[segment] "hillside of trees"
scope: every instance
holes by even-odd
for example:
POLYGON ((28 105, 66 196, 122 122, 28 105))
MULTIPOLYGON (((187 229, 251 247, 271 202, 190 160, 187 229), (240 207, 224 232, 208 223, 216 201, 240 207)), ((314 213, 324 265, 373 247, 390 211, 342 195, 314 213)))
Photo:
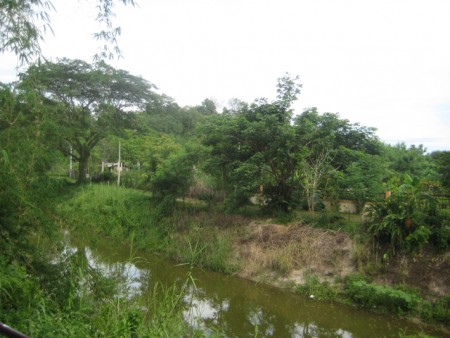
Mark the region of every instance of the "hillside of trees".
MULTIPOLYGON (((381 240, 395 235, 393 246, 401 246, 408 238, 419 237, 424 243, 433 238, 444 246, 448 232, 447 220, 450 154, 447 150, 428 154, 423 146, 390 145, 380 142, 375 129, 340 118, 338 114, 309 109, 295 115, 290 106, 302 92, 299 79, 286 74, 277 81, 277 100, 258 99, 251 103, 233 99, 220 113, 212 99, 206 99, 196 107, 181 107, 171 98, 158 92, 156 86, 146 80, 109 66, 103 61, 93 64, 78 60, 61 59, 57 62, 46 62, 30 66, 17 83, 1 84, 0 109, 2 180, 2 215, 8 217, 24 209, 26 199, 39 198, 32 189, 42 189, 42 182, 51 182, 52 178, 68 176, 68 158, 73 162, 71 175, 80 184, 89 181, 117 181, 115 168, 102 168, 102 163, 118 163, 118 147, 121 146, 121 161, 125 167, 121 174, 121 186, 151 191, 155 200, 172 208, 178 198, 191 197, 224 204, 230 213, 249 204, 252 197, 258 201, 262 211, 270 215, 291 214, 298 210, 321 211, 326 202, 336 208, 341 199, 354 201, 357 213, 363 213, 368 203, 377 206, 372 210, 381 222, 386 222, 386 215, 396 213, 393 223, 371 228, 381 240), (398 226, 401 233, 394 235, 391 228, 398 226)), ((12 229, 5 232, 5 238, 14 238, 12 229)))
POLYGON ((88 181, 118 183, 117 172, 101 163, 117 164, 119 143, 123 167, 120 179, 120 186, 150 191, 157 205, 162 205, 167 215, 174 211, 177 200, 189 197, 224 206, 224 212, 237 212, 253 200, 264 214, 292 218, 299 210, 307 210, 311 213, 339 210, 340 200, 352 200, 358 214, 371 214, 368 230, 380 244, 388 244, 392 252, 403 251, 417 254, 425 244, 430 243, 442 251, 447 249, 449 240, 449 179, 450 153, 446 151, 427 153, 423 146, 387 145, 379 140, 374 129, 340 118, 338 114, 317 111, 314 107, 295 115, 290 106, 302 92, 299 79, 286 74, 278 80, 275 88, 277 95, 276 100, 258 99, 251 103, 233 99, 228 107, 219 112, 213 100, 207 99, 197 106, 181 107, 170 97, 159 93, 155 85, 144 79, 111 67, 102 61, 92 64, 79 60, 62 59, 57 62, 44 62, 30 66, 20 77, 18 83, 0 84, 1 194, 2 254, 17 257, 17 248, 26 233, 33 232, 45 214, 45 198, 62 177, 72 176, 79 185, 88 181), (68 165, 69 158, 73 165, 71 170, 68 165))

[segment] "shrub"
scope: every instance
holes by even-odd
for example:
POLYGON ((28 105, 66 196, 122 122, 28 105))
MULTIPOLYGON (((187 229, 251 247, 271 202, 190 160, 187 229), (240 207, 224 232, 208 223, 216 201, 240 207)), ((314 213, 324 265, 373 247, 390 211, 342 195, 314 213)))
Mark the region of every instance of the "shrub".
POLYGON ((440 226, 434 228, 432 233, 430 237, 431 237, 431 242, 435 245, 439 252, 444 252, 449 248, 450 242, 450 221, 446 219, 445 219, 441 222, 440 226))
POLYGON ((428 227, 423 226, 419 226, 416 230, 406 237, 406 248, 408 252, 415 253, 419 253, 422 248, 427 243, 432 232, 428 227))
POLYGON ((411 312, 418 303, 419 299, 416 295, 403 291, 379 285, 371 284, 363 280, 358 280, 354 281, 350 281, 346 283, 346 295, 355 302, 365 307, 373 308, 380 307, 388 311, 399 312, 411 312))
POLYGON ((391 196, 385 200, 372 205, 369 212, 372 219, 369 225, 368 230, 380 244, 390 244, 390 252, 394 253, 398 250, 416 254, 420 252, 423 247, 431 238, 434 244, 438 246, 441 250, 447 248, 448 238, 447 228, 443 217, 438 213, 436 201, 434 197, 422 192, 419 188, 420 186, 418 180, 413 180, 405 174, 404 183, 398 187, 394 189, 391 196))

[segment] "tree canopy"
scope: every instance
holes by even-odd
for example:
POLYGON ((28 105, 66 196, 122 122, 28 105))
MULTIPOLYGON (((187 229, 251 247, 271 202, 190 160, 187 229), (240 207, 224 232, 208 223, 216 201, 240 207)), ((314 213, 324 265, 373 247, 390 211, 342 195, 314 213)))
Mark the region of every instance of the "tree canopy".
POLYGON ((144 109, 154 86, 142 78, 132 75, 125 71, 112 68, 102 61, 94 64, 90 64, 80 60, 61 59, 58 63, 46 62, 30 66, 28 70, 21 75, 20 90, 38 92, 53 114, 60 127, 61 141, 60 148, 68 155, 72 148, 72 155, 79 163, 79 181, 86 179, 87 165, 91 151, 108 133, 117 132, 130 125, 130 111, 144 109))

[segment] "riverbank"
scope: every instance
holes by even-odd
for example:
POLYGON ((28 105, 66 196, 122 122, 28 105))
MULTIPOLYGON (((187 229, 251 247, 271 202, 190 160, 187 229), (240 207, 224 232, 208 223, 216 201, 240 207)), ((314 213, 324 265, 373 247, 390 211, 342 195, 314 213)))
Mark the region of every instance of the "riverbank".
POLYGON ((139 191, 94 185, 82 187, 71 199, 60 204, 59 212, 64 221, 72 230, 85 235, 95 242, 95 238, 107 236, 113 241, 120 242, 185 263, 193 264, 202 268, 226 273, 279 287, 287 288, 312 298, 350 303, 380 311, 420 318, 425 321, 449 327, 450 310, 448 252, 440 255, 428 253, 409 258, 402 257, 385 261, 377 257, 368 244, 354 238, 347 232, 311 227, 304 220, 298 219, 284 225, 260 215, 231 215, 199 203, 181 203, 172 215, 165 215, 163 211, 153 206, 149 195, 139 191), (423 278, 413 278, 421 272, 423 278))

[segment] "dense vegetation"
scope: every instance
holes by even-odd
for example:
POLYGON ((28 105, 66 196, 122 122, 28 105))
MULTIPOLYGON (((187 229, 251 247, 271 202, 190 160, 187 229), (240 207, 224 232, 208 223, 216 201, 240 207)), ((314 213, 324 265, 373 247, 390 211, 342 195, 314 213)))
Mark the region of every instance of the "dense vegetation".
MULTIPOLYGON (((374 239, 376 246, 372 249, 387 257, 398 255, 416 255, 431 244, 439 253, 448 250, 449 236, 448 203, 448 152, 427 153, 423 146, 385 145, 377 137, 374 129, 351 123, 332 113, 321 114, 313 107, 296 116, 290 108, 302 89, 297 79, 286 75, 278 80, 276 101, 260 99, 251 104, 237 100, 219 113, 213 101, 208 99, 195 107, 179 107, 171 98, 157 93, 156 87, 143 79, 112 68, 103 62, 93 65, 81 61, 62 59, 55 63, 47 62, 30 66, 17 83, 1 85, 0 98, 1 178, 1 276, 0 293, 2 318, 21 330, 39 335, 47 330, 60 333, 64 330, 85 330, 88 335, 101 330, 133 330, 119 325, 109 328, 104 322, 105 314, 109 314, 114 283, 90 270, 76 254, 56 263, 50 258, 59 250, 58 245, 48 245, 52 239, 56 241, 60 224, 69 224, 74 231, 83 224, 97 224, 96 233, 122 240, 138 233, 138 246, 181 260, 219 271, 230 272, 237 268, 239 262, 233 262, 230 234, 220 230, 226 216, 246 210, 252 198, 259 206, 261 215, 272 215, 283 221, 294 220, 302 209, 308 211, 307 222, 328 228, 340 223, 339 200, 348 199, 355 201, 358 213, 370 213, 369 222, 357 224, 350 231, 362 241, 374 239), (80 184, 87 181, 117 185, 117 172, 102 168, 102 163, 117 163, 119 142, 121 146, 121 160, 129 170, 122 170, 120 184, 124 188, 146 190, 148 194, 126 194, 125 204, 118 208, 108 191, 77 195, 87 200, 70 200, 75 188, 67 179, 67 157, 79 165, 69 174, 80 184), (203 212, 209 210, 210 216, 202 218, 191 213, 191 223, 178 223, 190 202, 181 203, 176 200, 187 198, 203 201, 203 212), (95 318, 88 328, 78 327, 80 316, 95 318), (201 232, 202 222, 216 223, 216 231, 201 232), (74 291, 85 278, 91 282, 83 284, 90 290, 82 294, 74 291), (39 323, 21 318, 36 318, 48 315, 39 323), (65 200, 75 204, 59 204, 65 200), (61 324, 52 321, 61 317, 61 324)), ((119 315, 129 319, 117 321, 131 326, 135 319, 134 305, 128 301, 119 315)), ((368 285, 359 283, 352 286, 351 298, 362 299, 360 293, 372 292, 368 285)), ((143 324, 155 319, 151 315, 136 321, 140 329, 151 327, 143 324)), ((122 194, 126 190, 118 189, 116 194, 122 194)))
MULTIPOLYGON (((139 233, 137 245, 152 251, 218 271, 232 272, 239 263, 233 261, 229 232, 222 231, 233 214, 248 211, 251 199, 260 207, 257 215, 270 215, 285 223, 299 217, 299 211, 306 210, 310 216, 301 216, 312 225, 332 228, 342 220, 338 202, 346 198, 355 202, 357 213, 371 215, 348 231, 363 244, 372 240, 372 249, 387 259, 400 255, 418 255, 428 247, 437 254, 448 251, 450 236, 449 209, 450 173, 450 151, 441 151, 428 154, 422 146, 386 145, 378 139, 375 130, 341 118, 335 113, 320 113, 313 107, 295 116, 291 108, 301 91, 300 80, 287 74, 278 80, 276 100, 259 99, 249 103, 234 99, 221 112, 210 98, 193 107, 181 107, 146 80, 109 66, 103 60, 92 64, 77 60, 60 59, 56 62, 42 61, 30 65, 17 83, 0 84, 0 318, 8 324, 33 336, 176 336, 191 330, 183 320, 179 307, 184 285, 160 291, 161 296, 150 299, 117 298, 118 283, 112 278, 103 276, 89 266, 81 253, 61 253, 60 227, 70 226, 73 231, 85 224, 95 224, 91 231, 122 241, 139 233), (87 181, 122 186, 113 193, 100 185, 80 192, 87 181), (126 166, 118 178, 113 164, 118 162, 119 143, 121 160, 126 166), (77 164, 76 170, 68 169, 68 157, 77 164), (201 232, 208 222, 217 231, 201 232)), ((26 19, 37 3, 44 22, 49 22, 45 12, 48 1, 27 1, 8 7, 1 1, 0 21, 11 23, 0 35, 0 51, 15 51, 24 62, 39 54, 39 30, 26 19)), ((399 291, 388 291, 361 279, 346 283, 348 297, 366 306, 379 305, 380 294, 405 312, 414 309, 419 300, 399 291)), ((109 22, 112 1, 101 0, 101 15, 109 30, 101 33, 105 40, 115 40, 116 33, 109 22)), ((429 312, 433 320, 448 322, 448 297, 434 306, 439 310, 429 312)))

